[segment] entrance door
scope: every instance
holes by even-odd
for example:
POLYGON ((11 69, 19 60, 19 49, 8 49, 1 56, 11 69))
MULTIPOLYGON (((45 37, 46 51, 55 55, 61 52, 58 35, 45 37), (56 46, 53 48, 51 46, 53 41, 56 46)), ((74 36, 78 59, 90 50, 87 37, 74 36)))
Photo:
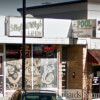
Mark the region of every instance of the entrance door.
POLYGON ((3 84, 3 76, 4 78, 3 73, 3 67, 2 60, 2 56, 0 56, 0 97, 4 96, 3 95, 3 89, 4 91, 3 87, 4 89, 3 84))

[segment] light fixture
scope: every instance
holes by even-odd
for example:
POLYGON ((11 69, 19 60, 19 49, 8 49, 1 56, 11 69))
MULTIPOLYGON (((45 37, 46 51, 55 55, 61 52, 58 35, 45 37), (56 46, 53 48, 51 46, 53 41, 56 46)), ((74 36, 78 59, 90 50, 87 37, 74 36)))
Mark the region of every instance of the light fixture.
POLYGON ((75 78, 76 73, 74 71, 72 74, 73 79, 74 78, 75 78))

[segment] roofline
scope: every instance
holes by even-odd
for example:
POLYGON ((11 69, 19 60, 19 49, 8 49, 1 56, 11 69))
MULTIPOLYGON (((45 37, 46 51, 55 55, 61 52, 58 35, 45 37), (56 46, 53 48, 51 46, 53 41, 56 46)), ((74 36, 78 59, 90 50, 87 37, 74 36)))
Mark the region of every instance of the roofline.
MULTIPOLYGON (((25 8, 27 9, 27 10, 40 8, 52 7, 57 6, 65 5, 70 4, 74 4, 79 3, 88 2, 88 0, 78 0, 76 1, 71 1, 58 3, 45 5, 33 6, 25 8)), ((24 8, 18 8, 17 11, 20 11, 24 8)))

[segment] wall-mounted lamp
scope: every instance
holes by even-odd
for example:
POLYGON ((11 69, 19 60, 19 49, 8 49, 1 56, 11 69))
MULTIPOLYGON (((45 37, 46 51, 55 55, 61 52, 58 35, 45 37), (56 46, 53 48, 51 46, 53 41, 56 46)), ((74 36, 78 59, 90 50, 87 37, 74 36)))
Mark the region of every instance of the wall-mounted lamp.
POLYGON ((75 78, 75 72, 73 72, 72 75, 73 78, 75 78))

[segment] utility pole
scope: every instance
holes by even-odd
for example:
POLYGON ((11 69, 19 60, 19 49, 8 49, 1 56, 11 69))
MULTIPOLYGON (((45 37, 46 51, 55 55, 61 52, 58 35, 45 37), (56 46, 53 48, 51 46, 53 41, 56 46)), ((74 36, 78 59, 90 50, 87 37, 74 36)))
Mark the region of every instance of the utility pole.
POLYGON ((23 39, 22 50, 22 89, 25 89, 25 44, 26 30, 26 0, 23 0, 23 11, 22 9, 23 13, 22 11, 23 19, 23 36, 21 37, 23 37, 22 41, 23 39))

